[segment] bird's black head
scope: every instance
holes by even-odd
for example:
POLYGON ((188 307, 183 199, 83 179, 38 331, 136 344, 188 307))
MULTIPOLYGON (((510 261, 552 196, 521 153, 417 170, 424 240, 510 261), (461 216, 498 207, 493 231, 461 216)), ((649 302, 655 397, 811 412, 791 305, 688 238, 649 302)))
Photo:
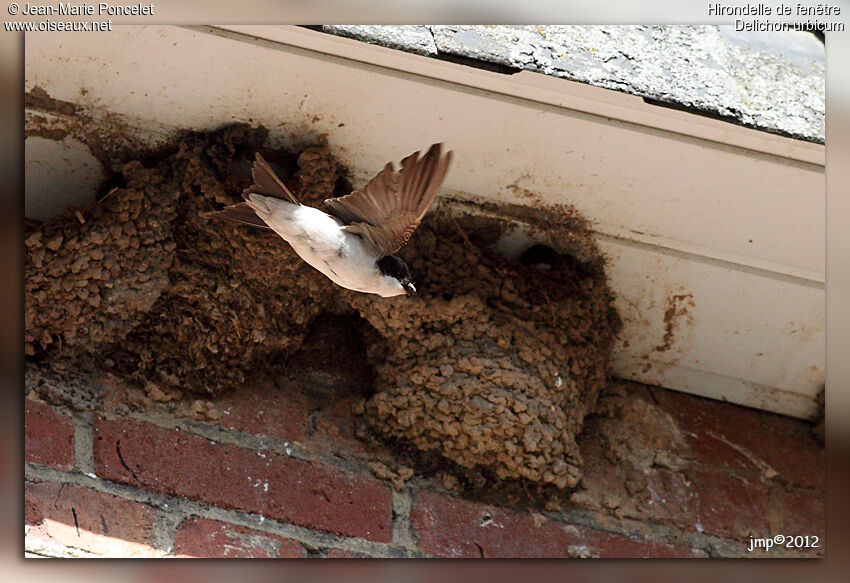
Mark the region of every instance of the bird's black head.
POLYGON ((416 295, 416 289, 411 280, 411 276, 410 271, 407 265, 400 257, 393 255, 387 255, 380 258, 377 262, 379 268, 382 275, 388 276, 397 279, 407 294, 411 296, 416 295))

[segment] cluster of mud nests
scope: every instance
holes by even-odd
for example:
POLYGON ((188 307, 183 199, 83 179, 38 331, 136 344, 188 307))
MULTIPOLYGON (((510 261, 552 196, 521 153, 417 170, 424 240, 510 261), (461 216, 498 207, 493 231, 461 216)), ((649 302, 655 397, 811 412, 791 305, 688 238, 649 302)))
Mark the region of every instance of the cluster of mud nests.
POLYGON ((537 216, 529 209, 475 206, 475 214, 439 208, 431 212, 401 254, 411 265, 420 296, 385 299, 342 290, 300 260, 282 239, 269 232, 202 219, 199 214, 237 201, 250 179, 250 160, 259 150, 305 203, 321 206, 321 200, 349 192, 342 167, 321 143, 296 154, 265 148, 266 130, 237 125, 209 134, 187 134, 159 157, 125 164, 121 183, 93 207, 26 228, 26 353, 31 369, 58 375, 105 369, 157 391, 213 396, 232 390, 251 390, 247 378, 256 371, 295 365, 285 358, 299 348, 317 316, 332 313, 370 324, 363 336, 376 385, 364 408, 368 424, 377 435, 441 456, 459 466, 505 479, 520 479, 569 488, 580 478, 580 460, 575 439, 605 380, 611 346, 619 325, 604 272, 604 262, 580 218, 567 208, 537 216), (512 263, 496 251, 496 242, 512 228, 512 218, 541 228, 542 258, 512 263))

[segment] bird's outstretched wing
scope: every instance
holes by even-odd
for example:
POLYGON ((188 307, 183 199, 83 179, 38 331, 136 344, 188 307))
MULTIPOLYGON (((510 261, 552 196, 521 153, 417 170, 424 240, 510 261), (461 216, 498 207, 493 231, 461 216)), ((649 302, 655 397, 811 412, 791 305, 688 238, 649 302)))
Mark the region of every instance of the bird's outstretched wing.
POLYGON ((328 199, 324 201, 331 213, 343 222, 347 231, 360 234, 373 245, 380 256, 394 253, 406 243, 431 205, 445 177, 452 159, 452 151, 442 155, 442 143, 431 146, 423 157, 418 151, 403 159, 400 170, 396 171, 393 164, 389 163, 365 186, 344 197, 328 199))

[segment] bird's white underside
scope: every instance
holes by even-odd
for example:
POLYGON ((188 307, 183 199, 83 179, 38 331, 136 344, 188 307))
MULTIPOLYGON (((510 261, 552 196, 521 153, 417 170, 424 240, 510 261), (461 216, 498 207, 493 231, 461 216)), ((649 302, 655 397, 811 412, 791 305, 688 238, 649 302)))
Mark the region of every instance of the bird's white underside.
POLYGON ((340 221, 318 209, 304 205, 297 205, 275 198, 252 193, 246 202, 268 226, 290 244, 293 249, 303 260, 342 287, 360 292, 377 294, 383 297, 402 295, 406 293, 397 279, 381 274, 377 265, 378 255, 369 244, 359 237, 344 230, 340 221))

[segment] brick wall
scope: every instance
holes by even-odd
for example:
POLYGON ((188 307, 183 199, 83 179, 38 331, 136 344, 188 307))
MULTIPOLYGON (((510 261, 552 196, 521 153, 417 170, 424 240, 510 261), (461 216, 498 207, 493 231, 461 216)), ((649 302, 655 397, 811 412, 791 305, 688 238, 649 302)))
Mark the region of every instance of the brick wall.
POLYGON ((576 491, 521 495, 480 490, 470 497, 453 474, 429 467, 413 467, 417 463, 358 431, 361 396, 341 394, 316 401, 303 386, 261 382, 212 402, 148 393, 101 379, 95 392, 104 395, 95 407, 81 407, 43 391, 31 390, 25 402, 27 556, 323 557, 690 557, 815 556, 824 554, 824 451, 805 422, 633 383, 614 383, 580 438, 585 475, 576 491), (819 549, 748 551, 750 538, 778 535, 818 535, 819 549))

